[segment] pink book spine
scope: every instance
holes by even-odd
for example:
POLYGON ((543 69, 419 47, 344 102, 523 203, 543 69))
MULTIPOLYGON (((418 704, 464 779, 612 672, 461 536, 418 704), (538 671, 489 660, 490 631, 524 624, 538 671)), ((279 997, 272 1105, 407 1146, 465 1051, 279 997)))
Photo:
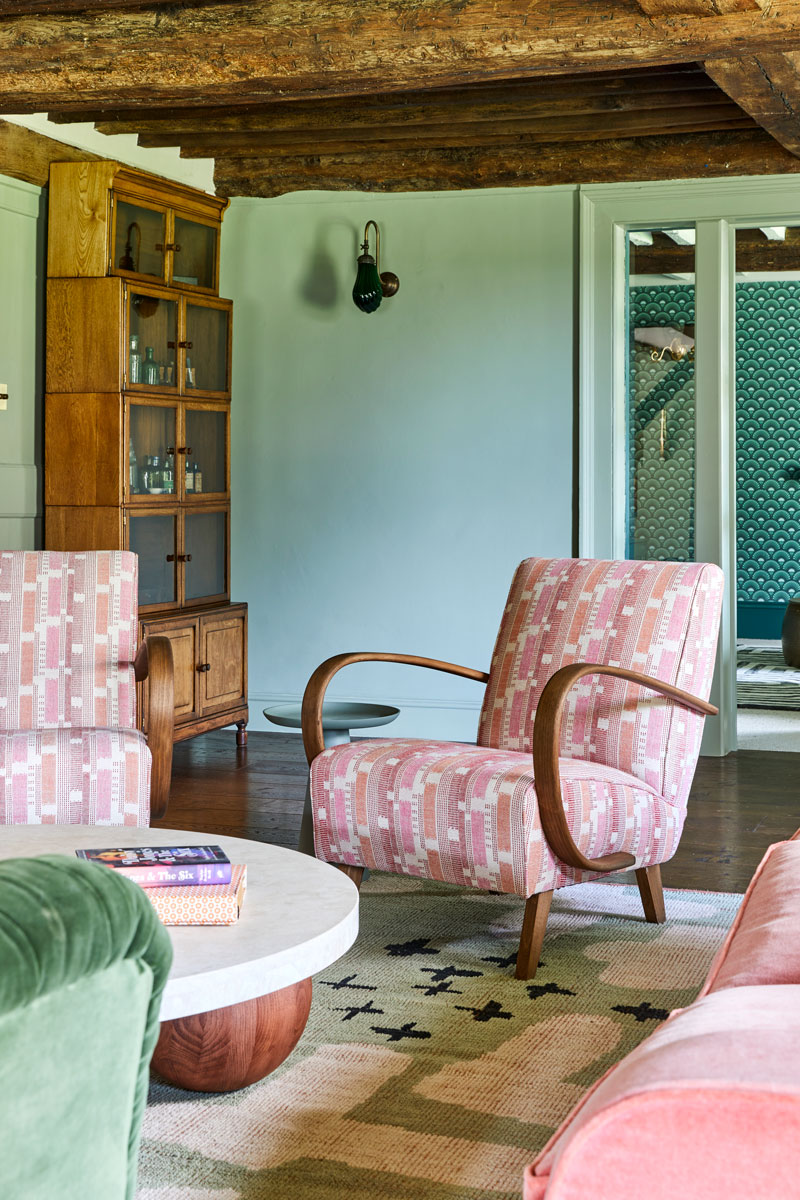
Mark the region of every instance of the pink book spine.
POLYGON ((215 864, 192 864, 181 866, 177 865, 159 864, 114 868, 118 874, 125 876, 144 887, 154 887, 188 885, 209 885, 230 883, 231 879, 231 863, 217 863, 215 864))

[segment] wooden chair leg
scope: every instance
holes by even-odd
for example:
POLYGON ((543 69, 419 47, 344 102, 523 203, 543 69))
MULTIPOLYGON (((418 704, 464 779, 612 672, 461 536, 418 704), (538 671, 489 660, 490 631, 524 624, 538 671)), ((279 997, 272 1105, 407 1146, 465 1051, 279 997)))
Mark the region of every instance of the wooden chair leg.
POLYGON ((525 980, 532 979, 536 973, 553 895, 553 891, 537 893, 527 899, 525 910, 522 931, 518 953, 515 974, 516 978, 525 980))
POLYGON ((365 868, 363 867, 346 864, 338 864, 333 864, 353 881, 358 889, 360 889, 361 884, 365 868))
POLYGON ((644 910, 646 921, 650 923, 664 923, 666 919, 663 889, 659 864, 650 866, 637 869, 635 874, 644 910))

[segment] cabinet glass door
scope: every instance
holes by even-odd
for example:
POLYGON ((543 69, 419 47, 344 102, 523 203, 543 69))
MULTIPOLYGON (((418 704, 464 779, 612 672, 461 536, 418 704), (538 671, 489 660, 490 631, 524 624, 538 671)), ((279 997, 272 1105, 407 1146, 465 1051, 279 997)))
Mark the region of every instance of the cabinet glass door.
POLYGON ((227 594, 226 568, 227 558, 227 510, 186 513, 184 530, 185 562, 185 601, 222 597, 227 594))
POLYGON ((173 389, 177 388, 176 355, 178 320, 178 301, 132 289, 129 296, 129 340, 127 370, 128 385, 134 387, 147 387, 155 389, 173 389))
POLYGON ((185 390, 226 393, 229 388, 228 352, 230 311, 228 307, 222 308, 186 302, 186 334, 187 346, 185 372, 185 390))
POLYGON ((128 272, 160 280, 164 280, 164 248, 166 241, 166 213, 116 198, 115 228, 112 267, 115 272, 128 272))
POLYGON ((180 216, 176 214, 174 222, 174 249, 172 269, 172 283, 193 286, 214 290, 216 286, 216 274, 217 248, 219 231, 217 226, 212 226, 180 216))
POLYGON ((175 457, 177 429, 177 407, 152 403, 131 403, 129 407, 129 431, 127 484, 129 496, 174 496, 178 490, 175 457))
POLYGON ((130 530, 129 537, 129 549, 139 556, 139 606, 153 606, 170 605, 177 602, 177 516, 173 513, 129 513, 130 530))
POLYGON ((185 465, 185 497, 213 494, 225 494, 227 490, 226 469, 229 413, 227 409, 207 409, 186 406, 185 411, 185 438, 187 445, 187 455, 185 465))

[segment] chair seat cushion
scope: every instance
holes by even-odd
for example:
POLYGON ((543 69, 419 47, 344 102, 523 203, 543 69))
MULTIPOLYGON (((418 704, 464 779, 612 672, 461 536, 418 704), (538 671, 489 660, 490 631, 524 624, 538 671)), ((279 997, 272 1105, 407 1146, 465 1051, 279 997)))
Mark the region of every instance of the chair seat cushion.
POLYGON ((151 755, 143 735, 135 729, 77 728, 53 728, 49 729, 16 731, 0 734, 0 785, 2 789, 0 824, 87 824, 149 826, 149 806, 151 755))
POLYGON ((800 984, 800 939, 797 932, 800 919, 800 841, 789 841, 771 845, 751 881, 736 918, 712 966, 701 994, 726 988, 765 984, 800 984))
MULTIPOLYGON (((447 742, 379 739, 333 747, 315 758, 311 771, 311 794, 316 855, 322 859, 527 896, 593 877, 558 863, 542 837, 530 754, 447 742)), ((581 850, 591 856, 626 850, 635 856, 637 868, 670 859, 681 834, 684 814, 631 774, 596 763, 564 758, 560 761, 564 801, 571 832, 581 850)))
POLYGON ((696 1001, 690 1008, 677 1012, 606 1075, 585 1096, 525 1174, 524 1200, 614 1200, 644 1196, 651 1200, 678 1200, 694 1197, 706 1200, 751 1200, 758 1195, 800 1200, 796 1147, 800 1139, 800 986, 726 988, 696 1001))

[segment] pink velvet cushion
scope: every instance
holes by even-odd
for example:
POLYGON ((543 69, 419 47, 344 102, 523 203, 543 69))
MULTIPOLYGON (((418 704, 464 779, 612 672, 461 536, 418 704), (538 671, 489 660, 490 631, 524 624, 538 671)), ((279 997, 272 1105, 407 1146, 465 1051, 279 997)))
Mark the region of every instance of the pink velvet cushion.
MULTIPOLYGON (((446 742, 372 739, 330 748, 313 761, 310 781, 316 854, 324 860, 431 878, 467 886, 527 896, 591 877, 559 863, 544 840, 540 823, 530 754, 446 742)), ((637 778, 602 763, 563 759, 561 765, 563 798, 570 827, 581 850, 590 857, 623 850, 635 855, 637 866, 662 862, 672 857, 682 831, 684 810, 667 803, 637 778)))
POLYGON ((751 1200, 762 1196, 800 1200, 800 985, 731 988, 710 994, 672 1017, 592 1088, 525 1174, 525 1200, 694 1200, 751 1200))
POLYGON ((705 982, 701 995, 724 988, 763 984, 800 984, 800 841, 788 841, 770 846, 752 879, 735 920, 705 982))

